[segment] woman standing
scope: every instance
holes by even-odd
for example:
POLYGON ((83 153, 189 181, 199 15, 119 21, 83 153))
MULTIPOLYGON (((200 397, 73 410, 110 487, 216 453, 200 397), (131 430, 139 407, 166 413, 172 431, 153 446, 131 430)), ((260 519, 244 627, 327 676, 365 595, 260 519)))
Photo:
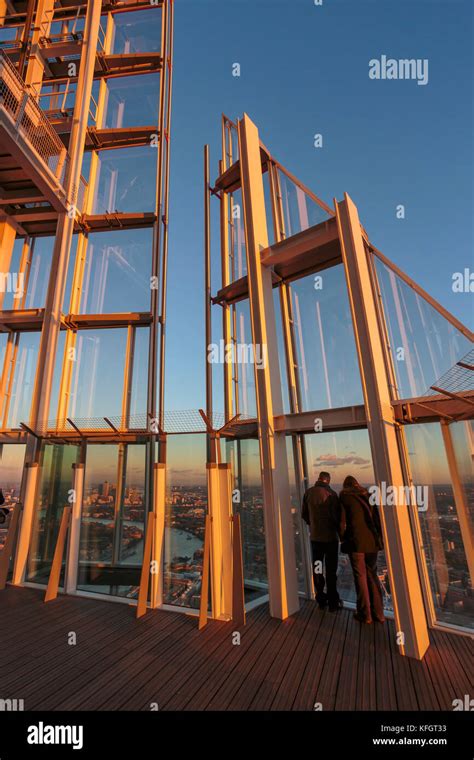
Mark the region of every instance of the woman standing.
POLYGON ((369 495, 366 489, 362 487, 354 477, 350 476, 345 478, 340 496, 342 511, 341 535, 342 539, 341 551, 349 555, 354 578, 357 597, 357 612, 353 615, 359 622, 369 624, 375 621, 383 623, 385 619, 384 615, 382 591, 377 572, 377 554, 383 547, 380 517, 376 505, 370 504, 369 495))

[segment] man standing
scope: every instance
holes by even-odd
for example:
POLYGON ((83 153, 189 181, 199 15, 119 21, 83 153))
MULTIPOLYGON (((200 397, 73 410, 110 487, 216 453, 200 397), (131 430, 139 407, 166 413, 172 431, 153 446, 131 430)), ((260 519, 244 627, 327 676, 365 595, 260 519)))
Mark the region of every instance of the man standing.
POLYGON ((308 489, 304 494, 302 510, 302 517, 309 526, 312 550, 313 573, 316 597, 320 609, 324 609, 328 604, 330 612, 335 612, 344 606, 337 591, 337 575, 341 510, 338 496, 330 486, 330 474, 326 472, 321 472, 314 486, 308 489), (323 562, 325 567, 325 576, 323 570, 323 562), (325 594, 325 584, 327 590, 325 594))

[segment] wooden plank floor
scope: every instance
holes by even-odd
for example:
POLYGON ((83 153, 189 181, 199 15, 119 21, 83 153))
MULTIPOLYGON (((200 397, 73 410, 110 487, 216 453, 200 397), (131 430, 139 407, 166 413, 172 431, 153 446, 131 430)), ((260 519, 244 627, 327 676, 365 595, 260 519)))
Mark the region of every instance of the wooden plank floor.
POLYGON ((393 623, 360 627, 348 609, 335 614, 320 611, 313 602, 304 602, 299 613, 283 623, 271 618, 265 605, 252 611, 240 633, 240 643, 236 643, 233 625, 211 621, 203 631, 197 631, 197 618, 173 612, 155 611, 136 621, 133 607, 77 597, 63 597, 44 605, 42 591, 9 587, 0 594, 0 699, 23 699, 25 710, 151 710, 269 710, 452 710, 452 701, 472 692, 473 639, 437 631, 431 632, 431 646, 422 663, 398 655, 393 623))

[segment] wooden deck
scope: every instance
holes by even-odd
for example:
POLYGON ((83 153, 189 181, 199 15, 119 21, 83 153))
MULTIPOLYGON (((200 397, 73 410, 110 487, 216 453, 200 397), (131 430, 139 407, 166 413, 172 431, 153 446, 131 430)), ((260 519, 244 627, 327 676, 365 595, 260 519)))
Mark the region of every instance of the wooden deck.
POLYGON ((348 609, 335 614, 320 611, 314 603, 306 601, 297 615, 282 623, 269 617, 267 605, 250 612, 238 646, 232 642, 233 625, 213 621, 199 633, 196 618, 172 612, 153 611, 137 622, 132 606, 64 596, 44 605, 41 591, 9 587, 0 594, 0 699, 24 699, 24 710, 150 710, 155 702, 160 710, 313 710, 318 702, 324 710, 452 710, 452 701, 472 692, 471 676, 474 651, 473 638, 433 631, 431 635, 432 644, 422 663, 398 655, 393 623, 360 627, 348 609), (67 642, 72 632, 77 636, 75 646, 67 642))

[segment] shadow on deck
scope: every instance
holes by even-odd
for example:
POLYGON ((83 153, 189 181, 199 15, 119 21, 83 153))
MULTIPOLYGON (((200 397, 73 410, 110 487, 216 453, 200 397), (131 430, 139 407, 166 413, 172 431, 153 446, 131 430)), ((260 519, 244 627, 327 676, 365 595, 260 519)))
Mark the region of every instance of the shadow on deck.
POLYGON ((318 702, 324 710, 452 710, 452 701, 470 693, 469 663, 473 661, 474 641, 468 637, 431 630, 431 646, 422 663, 398 655, 393 623, 360 627, 348 609, 335 614, 320 611, 314 603, 305 601, 299 613, 283 623, 269 617, 267 604, 251 612, 241 633, 241 645, 233 644, 233 625, 213 621, 199 633, 195 616, 155 610, 136 622, 132 606, 64 596, 44 605, 42 591, 9 587, 0 595, 0 625, 2 648, 0 655, 0 699, 24 699, 24 710, 150 710, 155 702, 160 710, 313 710, 318 702), (76 633, 76 645, 67 643, 71 633, 76 633))

